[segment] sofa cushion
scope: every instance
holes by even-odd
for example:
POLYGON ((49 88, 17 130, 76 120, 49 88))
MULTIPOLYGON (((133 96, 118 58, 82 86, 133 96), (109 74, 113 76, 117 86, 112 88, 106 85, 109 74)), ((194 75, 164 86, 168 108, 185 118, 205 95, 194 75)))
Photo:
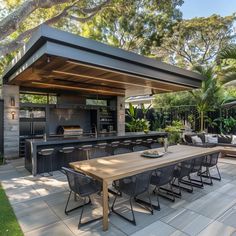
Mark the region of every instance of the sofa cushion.
POLYGON ((231 144, 236 144, 236 135, 232 135, 232 139, 231 144))
POLYGON ((205 143, 205 134, 203 133, 198 134, 194 133, 187 133, 189 134, 185 134, 184 137, 184 141, 187 143, 192 144, 193 143, 192 140, 193 135, 194 136, 198 136, 202 141, 202 143, 205 143))
POLYGON ((223 143, 230 144, 232 140, 232 139, 231 135, 223 135, 219 134, 218 137, 218 143, 223 143))
POLYGON ((218 137, 217 136, 213 136, 209 135, 207 138, 207 142, 210 143, 218 143, 218 137))

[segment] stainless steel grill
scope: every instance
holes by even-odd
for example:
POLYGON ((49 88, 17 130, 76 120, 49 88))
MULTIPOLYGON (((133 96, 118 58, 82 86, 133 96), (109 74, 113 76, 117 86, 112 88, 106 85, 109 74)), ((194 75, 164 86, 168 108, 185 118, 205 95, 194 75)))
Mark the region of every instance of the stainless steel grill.
POLYGON ((73 136, 82 135, 83 133, 83 129, 79 126, 59 126, 57 130, 57 134, 67 136, 73 136))

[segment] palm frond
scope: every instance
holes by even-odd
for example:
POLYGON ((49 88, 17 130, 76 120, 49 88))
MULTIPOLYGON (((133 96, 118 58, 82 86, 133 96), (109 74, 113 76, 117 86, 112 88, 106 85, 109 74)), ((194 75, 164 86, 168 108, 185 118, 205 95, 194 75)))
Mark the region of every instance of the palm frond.
POLYGON ((227 59, 235 59, 236 61, 236 44, 232 44, 228 45, 222 49, 219 53, 217 57, 218 60, 227 59))
POLYGON ((232 72, 234 71, 230 72, 229 72, 224 75, 222 79, 222 83, 225 84, 230 83, 228 82, 235 81, 236 79, 236 71, 232 72))

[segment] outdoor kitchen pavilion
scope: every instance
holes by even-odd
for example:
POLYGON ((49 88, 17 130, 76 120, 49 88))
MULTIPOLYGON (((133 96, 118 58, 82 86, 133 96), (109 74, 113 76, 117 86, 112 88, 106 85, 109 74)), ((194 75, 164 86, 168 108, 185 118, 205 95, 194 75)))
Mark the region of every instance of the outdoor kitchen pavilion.
POLYGON ((160 93, 185 90, 190 90, 199 87, 203 78, 199 74, 192 72, 155 60, 141 56, 137 54, 113 47, 88 39, 49 27, 42 24, 4 73, 3 80, 2 94, 4 101, 5 140, 4 143, 6 157, 18 156, 19 146, 19 112, 21 105, 19 101, 19 93, 26 92, 64 94, 69 94, 76 97, 77 95, 102 97, 107 96, 109 100, 112 97, 116 98, 117 114, 117 134, 125 133, 125 109, 124 98, 129 96, 160 93), (8 102, 14 99, 14 106, 8 102))

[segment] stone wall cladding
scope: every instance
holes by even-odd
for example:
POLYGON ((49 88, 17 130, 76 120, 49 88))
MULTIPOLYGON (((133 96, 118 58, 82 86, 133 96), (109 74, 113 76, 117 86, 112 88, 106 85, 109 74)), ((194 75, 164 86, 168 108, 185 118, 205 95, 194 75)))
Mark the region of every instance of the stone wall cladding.
POLYGON ((6 159, 17 158, 19 157, 19 86, 9 85, 3 85, 2 88, 2 97, 4 100, 4 156, 6 159), (11 106, 11 97, 14 97, 15 101, 15 106, 11 106), (15 114, 14 120, 12 118, 12 112, 16 113, 15 114))
POLYGON ((125 97, 122 96, 118 96, 117 99, 117 131, 118 135, 124 135, 125 133, 125 97))

